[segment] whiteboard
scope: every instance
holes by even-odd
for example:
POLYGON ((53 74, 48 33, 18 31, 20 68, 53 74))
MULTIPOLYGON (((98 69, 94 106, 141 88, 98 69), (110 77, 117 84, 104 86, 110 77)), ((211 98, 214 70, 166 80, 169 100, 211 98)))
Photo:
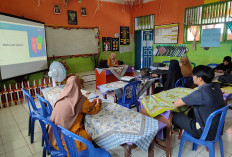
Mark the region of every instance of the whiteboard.
POLYGON ((96 29, 73 29, 67 30, 69 29, 59 28, 55 29, 52 27, 46 27, 46 33, 47 51, 48 57, 52 57, 54 55, 55 57, 59 56, 76 55, 91 54, 98 53, 99 44, 98 32, 96 32, 96 29))
POLYGON ((165 25, 155 26, 155 43, 158 44, 162 44, 166 43, 164 44, 178 43, 178 24, 168 24, 170 25, 165 25))

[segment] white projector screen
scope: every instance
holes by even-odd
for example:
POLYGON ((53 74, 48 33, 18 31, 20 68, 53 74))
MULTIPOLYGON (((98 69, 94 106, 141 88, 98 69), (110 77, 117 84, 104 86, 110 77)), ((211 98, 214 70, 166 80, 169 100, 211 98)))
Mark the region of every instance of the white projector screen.
POLYGON ((48 69, 47 60, 46 46, 45 35, 45 28, 44 24, 37 22, 22 19, 5 15, 0 14, 0 75, 1 80, 7 79, 18 76, 35 72, 43 70, 48 69))

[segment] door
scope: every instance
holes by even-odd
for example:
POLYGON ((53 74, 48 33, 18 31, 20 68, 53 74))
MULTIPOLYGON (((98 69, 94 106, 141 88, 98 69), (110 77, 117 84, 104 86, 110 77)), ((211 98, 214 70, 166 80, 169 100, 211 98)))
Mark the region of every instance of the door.
POLYGON ((141 41, 142 37, 141 33, 142 35, 142 31, 135 31, 135 69, 137 70, 141 69, 141 52, 142 50, 141 51, 142 46, 141 41))
POLYGON ((142 68, 148 68, 152 65, 153 59, 153 30, 145 30, 143 31, 142 32, 142 59, 141 57, 142 68))

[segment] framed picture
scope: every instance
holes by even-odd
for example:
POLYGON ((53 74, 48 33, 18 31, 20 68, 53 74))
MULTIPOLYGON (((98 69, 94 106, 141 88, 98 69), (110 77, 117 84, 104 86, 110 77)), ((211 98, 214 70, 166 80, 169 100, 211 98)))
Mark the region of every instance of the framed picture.
POLYGON ((68 10, 68 24, 73 25, 77 25, 77 11, 68 10))
POLYGON ((86 16, 87 15, 86 10, 86 8, 81 8, 81 14, 82 16, 86 16))
POLYGON ((120 45, 129 45, 130 44, 129 31, 129 27, 126 27, 120 26, 120 45))
POLYGON ((54 14, 61 14, 61 5, 57 4, 54 4, 53 8, 54 14))

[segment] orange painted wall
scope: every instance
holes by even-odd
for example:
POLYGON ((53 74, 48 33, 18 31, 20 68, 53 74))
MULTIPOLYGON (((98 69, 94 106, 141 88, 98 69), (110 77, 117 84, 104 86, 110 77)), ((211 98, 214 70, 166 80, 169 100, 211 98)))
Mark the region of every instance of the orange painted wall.
POLYGON ((143 6, 138 7, 138 6, 133 8, 132 14, 133 20, 135 17, 153 14, 155 15, 155 25, 159 25, 175 23, 179 23, 179 37, 178 42, 181 43, 183 42, 183 30, 184 14, 185 8, 196 6, 204 4, 204 0, 154 0, 154 1, 143 4, 143 6))
POLYGON ((97 4, 97 0, 82 0, 82 3, 80 3, 76 0, 69 0, 69 3, 67 7, 63 2, 63 0, 40 0, 40 5, 38 8, 38 0, 5 0, 0 2, 0 12, 5 13, 11 14, 19 16, 23 16, 26 18, 37 20, 49 25, 68 26, 67 10, 72 10, 77 11, 78 25, 74 26, 81 27, 92 27, 99 26, 101 31, 101 36, 112 37, 114 36, 114 33, 120 33, 120 26, 130 26, 130 19, 131 17, 130 12, 126 12, 122 7, 122 5, 113 3, 105 2, 100 2, 100 9, 96 12, 97 4), (56 16, 53 12, 53 4, 61 4, 61 14, 56 16), (87 11, 87 16, 81 16, 81 11, 80 11, 82 7, 85 7, 87 11))

